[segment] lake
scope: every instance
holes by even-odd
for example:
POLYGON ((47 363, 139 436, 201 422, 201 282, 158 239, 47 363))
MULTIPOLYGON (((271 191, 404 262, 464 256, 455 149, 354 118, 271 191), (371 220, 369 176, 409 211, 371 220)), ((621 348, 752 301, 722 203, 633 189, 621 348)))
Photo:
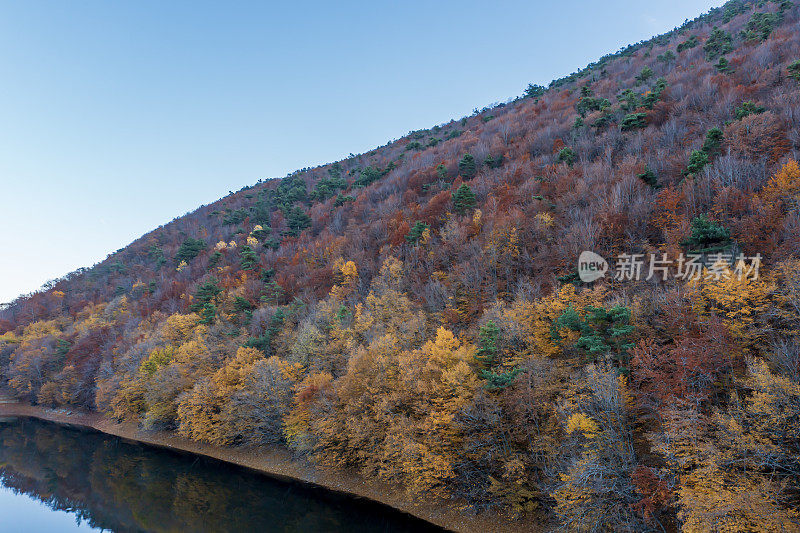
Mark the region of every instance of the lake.
POLYGON ((0 419, 0 532, 17 532, 102 530, 122 532, 317 532, 402 532, 441 531, 426 523, 380 505, 339 495, 318 488, 276 480, 223 462, 141 445, 97 432, 70 428, 29 418, 0 419))

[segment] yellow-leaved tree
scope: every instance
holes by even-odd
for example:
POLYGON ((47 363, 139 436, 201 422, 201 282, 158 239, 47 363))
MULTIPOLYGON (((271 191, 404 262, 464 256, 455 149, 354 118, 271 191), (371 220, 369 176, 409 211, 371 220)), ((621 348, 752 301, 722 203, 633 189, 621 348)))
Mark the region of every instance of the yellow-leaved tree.
POLYGON ((785 532, 800 532, 800 513, 797 508, 797 475, 800 470, 800 384, 772 372, 763 360, 750 359, 747 366, 747 377, 739 381, 740 386, 751 393, 740 400, 737 394, 733 394, 727 412, 717 411, 713 417, 712 432, 705 445, 698 453, 697 468, 682 477, 679 493, 679 517, 683 523, 683 530, 692 533, 724 531, 785 532))

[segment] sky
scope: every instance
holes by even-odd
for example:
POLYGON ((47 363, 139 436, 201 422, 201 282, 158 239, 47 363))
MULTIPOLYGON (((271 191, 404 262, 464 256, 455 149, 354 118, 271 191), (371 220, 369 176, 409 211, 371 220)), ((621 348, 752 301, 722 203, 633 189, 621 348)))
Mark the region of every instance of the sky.
POLYGON ((669 30, 723 2, 719 0, 673 0, 665 3, 636 0, 576 1, 337 1, 250 2, 160 1, 0 1, 0 302, 8 301, 74 269, 96 263, 148 231, 246 185, 369 150, 413 131, 467 116, 475 109, 520 95, 529 82, 547 84, 623 46, 669 30))

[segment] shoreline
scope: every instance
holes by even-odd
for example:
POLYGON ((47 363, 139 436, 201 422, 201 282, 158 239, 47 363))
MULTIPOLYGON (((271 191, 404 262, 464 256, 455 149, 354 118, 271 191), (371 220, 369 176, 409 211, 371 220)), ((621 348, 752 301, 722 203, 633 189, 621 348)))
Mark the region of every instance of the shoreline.
POLYGON ((348 496, 373 501, 451 531, 485 533, 516 531, 540 531, 527 521, 513 521, 498 514, 483 513, 472 515, 444 506, 410 500, 405 490, 377 480, 368 480, 356 473, 321 468, 304 459, 294 458, 287 448, 279 446, 252 448, 241 448, 218 446, 192 441, 167 431, 150 431, 140 429, 135 423, 127 422, 118 423, 99 414, 59 409, 49 409, 15 402, 11 403, 0 403, 0 416, 29 417, 64 425, 90 429, 127 440, 166 449, 203 456, 239 466, 279 480, 303 483, 348 496))

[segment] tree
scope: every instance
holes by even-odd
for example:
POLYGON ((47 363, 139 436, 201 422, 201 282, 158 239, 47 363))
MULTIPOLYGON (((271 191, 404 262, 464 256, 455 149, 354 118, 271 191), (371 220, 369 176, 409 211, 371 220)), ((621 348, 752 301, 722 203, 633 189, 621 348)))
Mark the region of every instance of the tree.
POLYGON ((677 47, 677 52, 680 53, 685 50, 690 49, 696 47, 699 43, 697 35, 693 35, 688 39, 678 44, 677 47))
POLYGON ((774 375, 764 361, 750 360, 747 366, 747 378, 738 382, 749 393, 741 400, 732 396, 728 413, 717 411, 711 423, 715 445, 699 456, 698 467, 683 478, 679 492, 679 517, 687 530, 696 531, 742 530, 759 531, 797 531, 800 517, 796 504, 797 474, 800 469, 800 446, 800 385, 781 376, 774 375))
POLYGON ((258 270, 260 267, 258 257, 251 247, 246 245, 241 248, 240 255, 240 266, 242 270, 258 270))
POLYGON ((475 159, 471 154, 467 153, 461 159, 458 164, 459 175, 463 177, 468 179, 473 178, 476 174, 477 169, 475 159))
POLYGON ((476 197, 471 188, 467 185, 463 183, 452 196, 452 200, 455 212, 461 215, 465 214, 470 210, 474 208, 476 204, 476 197))
POLYGON ((739 270, 738 274, 726 264, 714 265, 715 269, 723 269, 718 278, 710 274, 690 281, 690 288, 695 310, 699 315, 712 314, 718 315, 734 335, 742 339, 749 345, 756 343, 764 337, 766 329, 763 323, 765 311, 770 307, 770 296, 774 289, 772 285, 760 277, 756 279, 751 275, 744 275, 744 265, 735 265, 735 269, 739 270))
POLYGON ((646 168, 644 172, 637 175, 638 178, 651 187, 655 188, 659 187, 658 183, 658 179, 656 174, 651 168, 646 168))
POLYGON ((176 264, 179 264, 184 261, 188 263, 203 251, 206 247, 206 243, 200 239, 187 238, 181 245, 178 250, 175 257, 176 264))
POLYGON ((729 230, 723 226, 711 220, 704 214, 693 219, 691 225, 691 235, 681 243, 689 251, 695 253, 707 253, 720 251, 728 247, 731 241, 729 230))
POLYGON ((539 98, 545 93, 546 89, 544 86, 530 83, 525 90, 524 96, 530 98, 539 98))
POLYGON ((779 23, 781 16, 779 13, 771 13, 757 12, 752 15, 745 28, 741 32, 742 38, 747 41, 762 41, 767 39, 772 32, 775 26, 779 23))
POLYGON ((690 175, 699 173, 709 162, 709 156, 705 151, 701 150, 692 150, 685 174, 690 175))
POLYGON ((206 305, 213 302, 222 291, 222 290, 218 285, 218 279, 211 277, 200 286, 195 293, 192 303, 189 307, 190 311, 197 312, 203 310, 206 305))
POLYGON ((480 376, 485 380, 484 389, 491 391, 500 391, 510 386, 522 371, 520 367, 504 368, 499 360, 499 350, 500 328, 491 320, 479 329, 478 348, 474 358, 481 365, 480 376))
POLYGON ((732 40, 732 36, 723 30, 715 26, 703 46, 707 61, 712 61, 718 58, 719 56, 727 54, 733 51, 732 40))
POLYGON ((646 119, 648 115, 645 113, 633 113, 625 116, 620 126, 622 131, 628 131, 642 128, 646 127, 647 123, 646 119))
POLYGON ((800 82, 800 60, 796 60, 787 66, 787 71, 790 77, 800 82))
POLYGON ((631 315, 630 310, 618 305, 607 309, 601 307, 587 306, 580 313, 572 307, 567 308, 555 321, 553 325, 553 336, 558 342, 562 341, 560 330, 567 329, 580 334, 574 345, 587 361, 615 362, 623 372, 627 372, 628 358, 627 353, 629 349, 633 347, 632 338, 634 331, 634 326, 630 324, 631 315))
POLYGON ((637 85, 645 82, 653 76, 654 74, 653 70, 646 65, 636 77, 637 85))
POLYGON ((296 236, 311 225, 311 218, 300 206, 292 206, 284 210, 284 215, 286 219, 286 224, 288 228, 285 234, 292 236, 296 236))
POLYGON ((717 70, 722 73, 729 73, 733 72, 732 68, 730 67, 729 62, 726 57, 721 57, 715 65, 714 65, 717 70))
POLYGON ((721 148, 723 137, 723 131, 719 128, 715 127, 710 129, 707 133, 702 149, 710 158, 718 154, 721 148))
POLYGON ((576 154, 574 150, 568 147, 565 147, 558 152, 557 157, 558 162, 565 162, 567 165, 572 166, 576 159, 576 154))
POLYGON ((446 181, 448 175, 447 172, 447 168, 444 164, 440 163, 440 164, 436 166, 436 171, 438 179, 443 182, 446 181))
POLYGON ((429 231, 429 225, 421 221, 417 221, 406 236, 406 241, 412 244, 416 244, 419 243, 425 233, 429 231))
POLYGON ((758 114, 765 112, 766 108, 751 101, 747 101, 742 103, 739 107, 735 109, 735 116, 737 120, 741 120, 746 117, 751 115, 758 114))
POLYGON ((564 430, 558 476, 551 496, 556 504, 554 511, 562 527, 571 531, 587 532, 594 531, 662 531, 664 526, 648 521, 636 512, 641 496, 634 481, 638 465, 633 443, 633 432, 629 414, 631 399, 625 378, 612 370, 605 371, 589 366, 580 387, 589 391, 570 391, 562 422, 564 430))

